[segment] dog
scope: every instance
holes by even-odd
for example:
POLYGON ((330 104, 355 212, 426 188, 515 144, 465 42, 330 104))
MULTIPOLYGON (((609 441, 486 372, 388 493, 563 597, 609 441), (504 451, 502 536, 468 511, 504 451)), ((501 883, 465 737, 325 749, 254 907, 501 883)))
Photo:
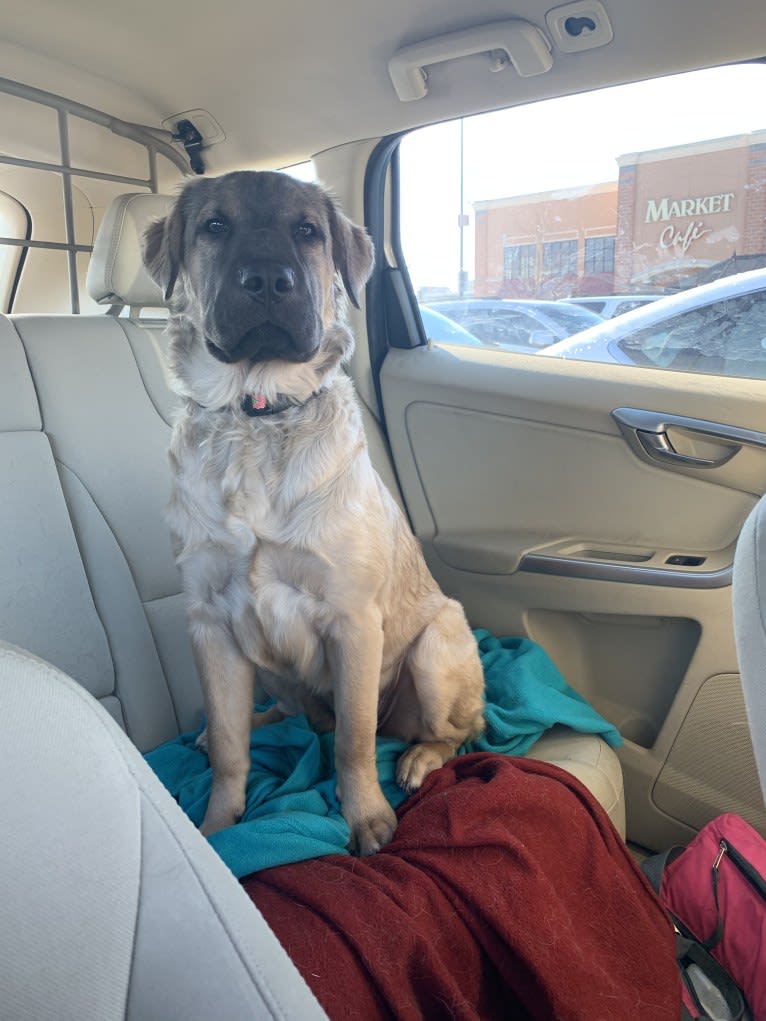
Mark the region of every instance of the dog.
POLYGON ((397 763, 397 783, 409 793, 483 728, 483 681, 477 647, 460 604, 441 592, 403 515, 371 465, 355 390, 341 367, 353 351, 353 338, 345 322, 346 298, 356 306, 373 266, 373 246, 365 231, 351 222, 324 188, 279 173, 247 171, 192 181, 183 188, 167 216, 149 227, 144 237, 144 264, 169 301, 169 368, 182 403, 169 446, 173 484, 168 517, 188 605, 189 628, 205 702, 207 747, 214 779, 201 831, 207 835, 235 823, 244 811, 251 727, 302 712, 318 730, 334 727, 337 791, 354 853, 372 854, 391 840, 397 820, 381 789, 376 770, 375 733, 411 743, 397 763), (265 716, 253 716, 254 701, 268 695, 277 703, 265 716))

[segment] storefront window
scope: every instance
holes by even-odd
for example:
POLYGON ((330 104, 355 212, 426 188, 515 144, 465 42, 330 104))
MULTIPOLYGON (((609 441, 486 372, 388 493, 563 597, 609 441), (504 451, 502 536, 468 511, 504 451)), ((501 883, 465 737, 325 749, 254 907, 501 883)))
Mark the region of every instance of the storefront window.
POLYGON ((577 264, 578 244, 577 240, 543 242, 543 273, 547 276, 556 275, 554 276, 575 275, 577 271, 577 264))
POLYGON ((615 236, 608 237, 594 237, 585 239, 584 250, 584 256, 585 260, 584 267, 586 274, 608 274, 614 272, 615 243, 615 236))
POLYGON ((519 279, 534 278, 536 274, 536 246, 532 244, 510 245, 504 248, 504 279, 510 279, 514 278, 519 279))

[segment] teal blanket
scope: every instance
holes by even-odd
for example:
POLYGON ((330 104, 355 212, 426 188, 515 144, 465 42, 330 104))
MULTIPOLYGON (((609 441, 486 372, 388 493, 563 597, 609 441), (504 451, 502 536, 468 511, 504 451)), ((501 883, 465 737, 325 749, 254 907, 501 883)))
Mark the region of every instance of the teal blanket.
MULTIPOLYGON (((253 731, 251 737, 251 762, 245 812, 239 824, 210 836, 210 842, 238 878, 265 868, 335 853, 347 853, 348 831, 335 794, 334 734, 316 735, 302 715, 253 731)), ((485 630, 475 631, 486 682, 486 730, 480 738, 463 746, 459 752, 485 751, 523 756, 548 728, 560 722, 580 732, 600 734, 613 748, 621 744, 620 734, 568 685, 543 649, 528 639, 495 637, 485 630)), ((195 749, 196 730, 159 747, 145 756, 156 774, 196 826, 202 822, 211 786, 211 771, 206 754, 195 749)), ((395 783, 395 765, 406 744, 391 738, 377 738, 377 763, 382 789, 394 809, 407 797, 395 783)))

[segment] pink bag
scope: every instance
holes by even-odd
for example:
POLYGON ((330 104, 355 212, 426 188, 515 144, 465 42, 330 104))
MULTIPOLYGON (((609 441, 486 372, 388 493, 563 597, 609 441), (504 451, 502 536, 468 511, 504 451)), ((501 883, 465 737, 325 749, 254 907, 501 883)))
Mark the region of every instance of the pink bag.
MULTIPOLYGON (((645 862, 644 869, 680 931, 680 944, 686 936, 708 951, 743 992, 754 1021, 766 1021, 766 840, 738 815, 728 812, 709 822, 685 848, 674 848, 645 862)), ((692 1016, 707 1016, 703 1013, 692 989, 692 1016)), ((737 1017, 732 1005, 720 1012, 721 1017, 737 1017)), ((709 1009, 702 995, 702 1008, 709 1009)))

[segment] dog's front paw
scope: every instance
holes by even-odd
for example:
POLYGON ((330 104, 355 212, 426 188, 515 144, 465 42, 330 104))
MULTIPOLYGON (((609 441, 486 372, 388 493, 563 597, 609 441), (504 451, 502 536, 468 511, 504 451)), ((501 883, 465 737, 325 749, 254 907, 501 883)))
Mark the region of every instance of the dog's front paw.
POLYGON ((208 811, 200 827, 201 834, 206 837, 236 824, 241 817, 242 812, 227 811, 223 812, 215 811, 208 811))
POLYGON ((244 784, 218 784, 214 781, 204 819, 200 827, 200 832, 206 837, 218 831, 232 826, 240 820, 245 808, 245 797, 244 784))
POLYGON ((397 824, 396 814, 385 800, 377 812, 373 815, 367 816, 357 821, 348 820, 351 833, 349 846, 351 853, 361 856, 367 856, 375 853, 390 842, 393 837, 397 824))
POLYGON ((398 786, 409 795, 418 790, 429 773, 441 767, 455 752, 454 746, 447 742, 424 742, 413 745, 402 754, 397 763, 396 778, 398 786))

